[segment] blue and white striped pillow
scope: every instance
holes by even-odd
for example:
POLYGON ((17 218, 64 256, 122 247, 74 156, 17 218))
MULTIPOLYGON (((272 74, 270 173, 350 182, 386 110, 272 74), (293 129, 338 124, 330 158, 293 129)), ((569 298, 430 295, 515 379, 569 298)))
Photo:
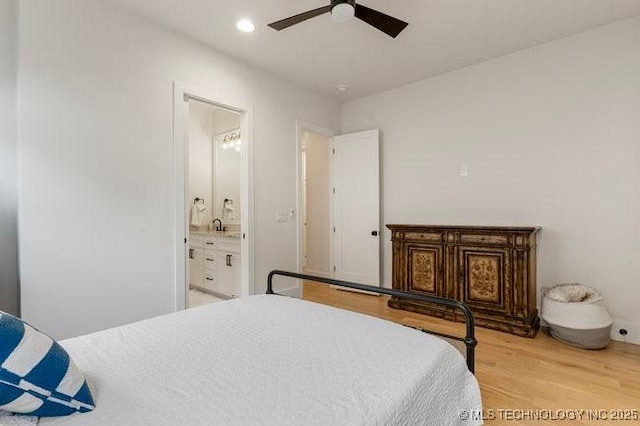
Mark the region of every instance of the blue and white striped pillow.
POLYGON ((50 337, 33 328, 18 318, 0 311, 0 410, 43 417, 64 416, 93 410, 95 406, 85 379, 63 348, 50 337))

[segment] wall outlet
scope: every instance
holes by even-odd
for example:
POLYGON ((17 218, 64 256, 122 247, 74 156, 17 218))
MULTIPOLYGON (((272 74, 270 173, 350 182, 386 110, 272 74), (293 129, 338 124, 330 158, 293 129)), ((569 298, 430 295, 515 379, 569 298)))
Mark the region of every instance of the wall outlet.
POLYGON ((611 331, 611 337, 613 340, 636 344, 640 344, 640 324, 636 324, 624 321, 614 321, 611 331))
POLYGON ((630 337, 631 331, 631 326, 629 323, 621 322, 614 322, 612 329, 612 336, 615 340, 627 342, 630 337))

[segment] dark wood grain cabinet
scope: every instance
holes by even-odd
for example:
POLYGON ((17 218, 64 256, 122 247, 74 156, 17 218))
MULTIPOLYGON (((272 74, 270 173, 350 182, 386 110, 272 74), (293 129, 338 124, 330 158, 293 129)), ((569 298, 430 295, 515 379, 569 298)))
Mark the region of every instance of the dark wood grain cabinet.
MULTIPOLYGON (((393 254, 393 288, 413 293, 437 296, 459 301, 468 305, 474 313, 477 325, 532 338, 539 328, 539 319, 536 304, 536 258, 537 234, 540 228, 534 227, 479 227, 457 226, 401 225, 386 225, 392 232, 393 254)), ((453 320, 463 320, 456 311, 427 303, 393 298, 389 301, 389 306, 453 320)))

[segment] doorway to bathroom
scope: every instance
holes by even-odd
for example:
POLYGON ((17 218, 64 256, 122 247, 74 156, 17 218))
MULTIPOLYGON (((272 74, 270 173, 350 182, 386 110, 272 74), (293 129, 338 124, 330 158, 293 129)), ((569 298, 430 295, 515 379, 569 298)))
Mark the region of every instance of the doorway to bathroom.
POLYGON ((251 156, 251 111, 231 102, 221 102, 201 91, 175 83, 174 132, 176 194, 176 310, 188 308, 252 294, 251 278, 253 271, 252 233, 253 229, 252 183, 251 156))

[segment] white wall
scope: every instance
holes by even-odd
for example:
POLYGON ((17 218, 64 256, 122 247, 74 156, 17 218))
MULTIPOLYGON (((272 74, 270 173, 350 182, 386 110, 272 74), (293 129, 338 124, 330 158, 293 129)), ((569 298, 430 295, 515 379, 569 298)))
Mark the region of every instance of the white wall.
POLYGON ((213 108, 206 104, 196 101, 189 101, 189 122, 188 126, 189 138, 189 194, 188 201, 192 209, 194 198, 200 198, 205 200, 205 205, 208 209, 204 213, 205 220, 204 227, 208 223, 209 217, 214 214, 212 209, 213 205, 212 189, 213 183, 212 179, 213 167, 212 136, 213 138, 213 108))
POLYGON ((311 274, 327 275, 331 274, 330 255, 330 212, 329 208, 330 204, 330 160, 329 156, 330 144, 329 138, 311 133, 305 131, 303 141, 306 151, 306 220, 307 224, 306 231, 306 249, 307 257, 305 270, 311 274))
POLYGON ((172 82, 176 80, 253 106, 254 117, 256 214, 255 233, 257 290, 265 289, 267 273, 274 268, 296 270, 296 222, 275 223, 275 211, 296 207, 296 157, 295 120, 299 118, 336 130, 339 126, 339 108, 334 102, 239 62, 101 0, 58 0, 54 2, 27 0, 21 1, 20 29, 21 233, 22 309, 26 319, 57 337, 68 337, 168 312, 174 307, 174 237, 172 181, 172 82))
POLYGON ((0 0, 0 310, 14 314, 18 313, 18 272, 17 213, 17 74, 18 8, 16 0, 0 0))
MULTIPOLYGON (((539 286, 568 282, 579 282, 602 289, 615 319, 640 324, 640 311, 637 306, 640 295, 640 190, 640 18, 635 18, 479 64, 411 85, 349 103, 342 107, 343 132, 379 127, 383 131, 384 223, 470 224, 485 225, 538 225, 543 227, 539 245, 539 286), (460 168, 468 165, 470 174, 467 178, 460 177, 460 168)), ((389 286, 391 253, 388 232, 385 250, 385 281, 389 286)))

